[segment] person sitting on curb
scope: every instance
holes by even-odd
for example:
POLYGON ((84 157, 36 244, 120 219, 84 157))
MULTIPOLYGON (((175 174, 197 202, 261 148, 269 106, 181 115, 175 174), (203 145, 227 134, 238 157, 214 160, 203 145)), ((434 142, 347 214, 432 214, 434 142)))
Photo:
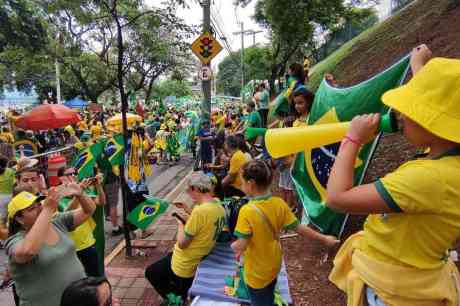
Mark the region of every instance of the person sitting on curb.
POLYGON ((182 302, 186 300, 188 291, 192 284, 196 270, 202 258, 208 255, 215 245, 217 238, 220 234, 225 223, 225 211, 219 200, 214 198, 213 190, 214 186, 210 177, 202 172, 194 172, 188 180, 188 187, 186 191, 194 203, 193 210, 189 210, 185 204, 181 203, 175 204, 179 208, 184 208, 190 215, 185 224, 178 218, 178 229, 177 240, 173 252, 149 266, 145 272, 145 276, 162 298, 166 301, 171 293, 182 298, 182 302))

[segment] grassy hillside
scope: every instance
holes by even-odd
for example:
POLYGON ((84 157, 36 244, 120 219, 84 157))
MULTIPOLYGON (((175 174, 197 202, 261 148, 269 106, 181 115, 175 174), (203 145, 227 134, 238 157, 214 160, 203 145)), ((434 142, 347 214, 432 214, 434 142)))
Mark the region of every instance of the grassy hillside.
POLYGON ((426 43, 434 52, 435 56, 455 57, 460 58, 460 0, 418 0, 413 3, 395 15, 365 31, 344 45, 326 59, 314 66, 310 80, 311 89, 316 89, 325 73, 330 72, 335 76, 341 86, 351 85, 364 80, 383 69, 411 51, 412 48, 421 43, 426 43))

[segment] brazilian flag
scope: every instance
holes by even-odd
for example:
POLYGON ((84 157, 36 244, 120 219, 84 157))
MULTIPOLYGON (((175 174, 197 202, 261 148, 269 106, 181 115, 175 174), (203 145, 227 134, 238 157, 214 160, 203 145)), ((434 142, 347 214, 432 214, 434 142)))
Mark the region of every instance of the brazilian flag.
MULTIPOLYGON (((331 87, 324 79, 315 95, 315 99, 308 120, 308 125, 343 122, 349 121, 358 114, 377 113, 385 114, 388 110, 380 101, 383 93, 400 85, 405 78, 409 67, 409 57, 405 57, 381 73, 362 83, 348 88, 339 88, 331 87)), ((325 204, 327 182, 341 143, 335 143, 323 147, 310 149, 297 154, 291 173, 294 184, 305 211, 303 223, 310 223, 317 227, 321 232, 340 236, 346 221, 346 215, 331 210, 325 204)), ((359 185, 362 181, 367 165, 371 158, 378 140, 363 147, 359 153, 355 166, 355 185, 359 185)))
POLYGON ((169 205, 166 201, 157 198, 149 197, 145 201, 141 203, 133 210, 131 212, 127 217, 128 221, 139 228, 143 230, 147 229, 158 217, 166 211, 169 205))
POLYGON ((117 134, 107 141, 107 142, 104 148, 104 155, 109 158, 108 159, 110 163, 112 166, 121 165, 123 162, 124 146, 123 135, 121 134, 117 134))
MULTIPOLYGON (((95 245, 98 255, 98 265, 99 271, 103 272, 104 270, 105 243, 104 226, 104 207, 98 204, 95 211, 91 217, 87 221, 90 225, 92 229, 92 233, 96 241, 95 245)), ((58 212, 64 212, 68 210, 73 198, 66 197, 61 199, 58 206, 58 212)), ((96 198, 97 194, 95 190, 88 189, 84 191, 88 196, 92 198, 96 198)))
POLYGON ((103 149, 105 145, 105 141, 102 139, 91 145, 83 149, 78 153, 73 163, 73 166, 76 170, 78 174, 78 179, 81 180, 90 177, 94 176, 94 167, 98 158, 102 155, 103 149))

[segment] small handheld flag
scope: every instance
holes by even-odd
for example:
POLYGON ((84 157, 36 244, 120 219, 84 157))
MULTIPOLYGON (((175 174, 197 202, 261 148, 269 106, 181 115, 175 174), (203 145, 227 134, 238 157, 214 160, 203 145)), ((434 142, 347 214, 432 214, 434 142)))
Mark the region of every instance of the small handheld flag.
POLYGON ((169 205, 166 201, 156 198, 148 198, 136 207, 127 217, 128 221, 139 228, 143 230, 147 229, 156 219, 166 211, 169 205))

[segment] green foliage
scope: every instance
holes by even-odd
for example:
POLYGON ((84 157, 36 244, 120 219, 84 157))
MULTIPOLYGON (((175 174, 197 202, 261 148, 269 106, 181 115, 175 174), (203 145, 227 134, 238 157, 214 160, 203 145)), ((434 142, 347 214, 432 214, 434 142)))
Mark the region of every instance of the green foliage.
MULTIPOLYGON (((241 89, 241 52, 234 52, 226 57, 219 65, 218 68, 217 81, 218 91, 230 96, 239 96, 241 89)), ((270 66, 271 56, 270 49, 265 47, 252 47, 244 49, 245 78, 246 81, 253 80, 267 80, 270 76, 270 66)))
POLYGON ((190 85, 185 81, 176 80, 172 79, 168 79, 160 82, 154 85, 153 90, 153 95, 157 98, 162 100, 168 96, 174 96, 179 97, 188 96, 192 95, 192 90, 190 85))
POLYGON ((160 75, 177 69, 186 73, 190 56, 186 41, 196 31, 174 15, 174 2, 164 8, 148 8, 142 0, 87 0, 83 1, 65 0, 0 0, 0 21, 7 20, 9 27, 0 29, 0 86, 16 86, 24 90, 36 89, 48 91, 55 86, 54 63, 58 61, 61 68, 61 87, 64 99, 79 95, 86 99, 97 101, 98 97, 106 91, 116 91, 120 89, 119 75, 121 75, 123 87, 135 92, 143 92, 144 96, 150 97, 154 82, 160 75), (45 41, 34 47, 23 36, 28 34, 33 38, 38 37, 35 32, 24 33, 28 28, 18 19, 26 13, 30 14, 23 18, 38 31, 44 31, 45 41), (10 32, 16 33, 17 39, 12 39, 10 44, 2 48, 3 37, 10 32), (23 5, 11 13, 9 7, 13 2, 23 5), (118 33, 122 33, 124 37, 122 46, 118 40, 118 33), (22 40, 24 44, 15 43, 22 40))
POLYGON ((0 52, 4 51, 7 47, 14 48, 21 47, 31 51, 36 51, 42 48, 43 45, 46 44, 47 37, 46 32, 46 26, 43 19, 40 15, 40 11, 33 1, 19 0, 0 0, 0 52))

